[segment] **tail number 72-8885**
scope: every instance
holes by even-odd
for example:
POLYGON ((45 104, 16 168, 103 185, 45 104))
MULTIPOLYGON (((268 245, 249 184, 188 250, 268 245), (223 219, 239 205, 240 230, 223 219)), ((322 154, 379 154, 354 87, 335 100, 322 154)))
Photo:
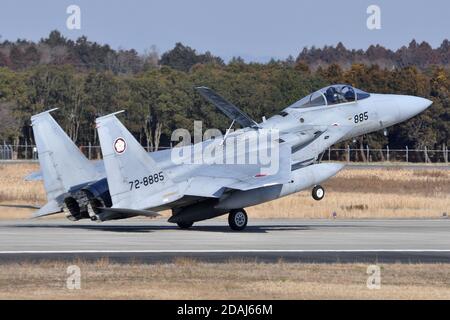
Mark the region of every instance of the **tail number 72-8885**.
POLYGON ((129 181, 130 186, 130 190, 137 189, 139 189, 141 186, 146 187, 152 185, 152 184, 161 182, 164 180, 164 176, 162 172, 162 171, 158 173, 157 173, 144 177, 140 179, 137 179, 133 181, 129 181))

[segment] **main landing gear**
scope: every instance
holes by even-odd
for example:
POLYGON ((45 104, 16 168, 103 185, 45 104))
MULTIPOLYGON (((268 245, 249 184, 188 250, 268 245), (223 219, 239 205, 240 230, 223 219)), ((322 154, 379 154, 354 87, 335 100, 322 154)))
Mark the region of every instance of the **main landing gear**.
POLYGON ((228 217, 228 221, 229 225, 232 230, 239 231, 244 230, 248 222, 248 218, 247 214, 245 210, 241 208, 242 209, 237 209, 231 210, 228 217))
MULTIPOLYGON (((247 225, 248 221, 248 217, 246 212, 244 209, 240 208, 241 209, 235 209, 231 210, 228 216, 228 220, 229 226, 232 230, 237 231, 241 231, 245 229, 247 225)), ((180 229, 188 229, 193 226, 193 222, 183 221, 181 221, 176 223, 180 229)))
POLYGON ((325 191, 323 187, 319 185, 316 185, 312 190, 312 195, 313 199, 319 201, 323 199, 325 194, 325 191))

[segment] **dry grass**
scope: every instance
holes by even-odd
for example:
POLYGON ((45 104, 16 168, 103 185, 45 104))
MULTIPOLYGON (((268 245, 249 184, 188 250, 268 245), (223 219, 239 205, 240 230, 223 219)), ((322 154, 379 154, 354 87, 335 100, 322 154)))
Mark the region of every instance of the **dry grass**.
POLYGON ((77 261, 73 263, 51 262, 43 262, 35 264, 23 263, 0 264, 0 299, 187 299, 450 299, 450 264, 389 264, 381 265, 381 288, 377 290, 369 290, 366 285, 367 277, 367 264, 326 264, 274 263, 270 264, 251 262, 207 263, 181 259, 173 263, 157 264, 116 264, 103 260, 90 263, 77 261), (81 290, 70 290, 66 288, 67 268, 70 264, 77 264, 81 270, 81 290))
POLYGON ((441 217, 444 212, 450 215, 450 170, 425 169, 420 171, 394 168, 384 169, 349 169, 341 171, 338 175, 323 184, 326 190, 326 197, 321 201, 317 202, 312 199, 309 191, 305 191, 280 199, 254 207, 248 210, 253 217, 270 218, 275 217, 298 218, 330 218, 335 211, 338 218, 420 218, 441 217))
POLYGON ((24 177, 30 173, 39 170, 39 165, 27 163, 25 164, 0 164, 0 202, 9 202, 33 204, 37 204, 45 202, 46 198, 42 182, 38 181, 24 181, 24 177))
MULTIPOLYGON (((393 168, 385 169, 349 169, 341 171, 338 175, 323 184, 327 193, 324 199, 319 202, 313 200, 310 195, 310 191, 305 191, 248 209, 251 218, 330 218, 335 211, 338 218, 440 218, 444 212, 450 215, 450 170, 442 169, 430 169, 416 170, 393 168)), ((28 182, 22 180, 28 173, 38 170, 38 166, 33 164, 9 164, 0 166, 0 204, 40 204, 45 203, 45 193, 41 182, 28 182)), ((31 213, 32 209, 17 209, 0 207, 0 218, 8 219, 27 218, 31 213)))
MULTIPOLYGON (((21 205, 41 205, 45 203, 46 197, 42 182, 40 181, 24 181, 24 177, 30 173, 39 170, 39 166, 35 164, 25 164, 0 164, 0 205, 10 204, 21 205)), ((0 219, 21 219, 30 217, 30 216, 34 209, 7 207, 0 207, 0 219)))

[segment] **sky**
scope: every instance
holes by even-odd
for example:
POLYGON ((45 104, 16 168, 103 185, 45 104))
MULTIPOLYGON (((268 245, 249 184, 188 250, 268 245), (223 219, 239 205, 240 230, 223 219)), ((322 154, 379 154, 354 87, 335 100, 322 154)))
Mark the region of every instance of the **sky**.
POLYGON ((450 0, 411 1, 403 0, 343 0, 339 1, 325 0, 304 1, 296 0, 148 0, 28 0, 0 0, 0 41, 20 38, 35 41, 47 36, 51 30, 57 29, 71 40, 85 34, 89 40, 109 45, 113 48, 135 49, 142 54, 154 44, 161 53, 173 48, 177 41, 188 45, 200 52, 208 51, 227 60, 234 56, 241 56, 246 60, 265 62, 271 58, 284 59, 290 55, 296 57, 304 47, 334 45, 341 41, 347 48, 365 49, 372 44, 380 44, 394 50, 409 43, 413 38, 418 42, 427 41, 433 47, 439 46, 444 38, 450 38, 450 0), (69 5, 79 5, 81 12, 81 30, 69 30, 65 22, 69 16, 66 12, 69 5), (381 29, 369 30, 366 23, 369 15, 366 11, 369 5, 377 5, 380 9, 381 29))

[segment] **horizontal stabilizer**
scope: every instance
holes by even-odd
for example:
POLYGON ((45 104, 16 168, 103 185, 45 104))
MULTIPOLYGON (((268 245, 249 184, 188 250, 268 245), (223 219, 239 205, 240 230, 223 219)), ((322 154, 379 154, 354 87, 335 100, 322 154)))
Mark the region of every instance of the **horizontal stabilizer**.
POLYGON ((51 200, 37 211, 32 214, 32 218, 37 218, 54 214, 62 212, 62 207, 58 203, 56 200, 51 200))
POLYGON ((259 127, 258 123, 252 119, 245 113, 237 107, 229 102, 207 87, 196 87, 196 90, 207 100, 213 104, 228 117, 232 120, 236 121, 238 123, 243 127, 259 127))
POLYGON ((40 171, 36 171, 34 172, 33 172, 24 177, 24 180, 27 181, 39 181, 43 180, 42 172, 40 171))
POLYGON ((17 204, 0 204, 0 207, 12 208, 25 209, 40 209, 40 207, 35 205, 17 204))
POLYGON ((139 216, 142 216, 154 218, 161 215, 158 213, 153 211, 143 210, 130 209, 120 208, 112 208, 102 207, 100 208, 96 208, 100 210, 100 212, 99 216, 102 221, 113 220, 128 218, 139 216))

